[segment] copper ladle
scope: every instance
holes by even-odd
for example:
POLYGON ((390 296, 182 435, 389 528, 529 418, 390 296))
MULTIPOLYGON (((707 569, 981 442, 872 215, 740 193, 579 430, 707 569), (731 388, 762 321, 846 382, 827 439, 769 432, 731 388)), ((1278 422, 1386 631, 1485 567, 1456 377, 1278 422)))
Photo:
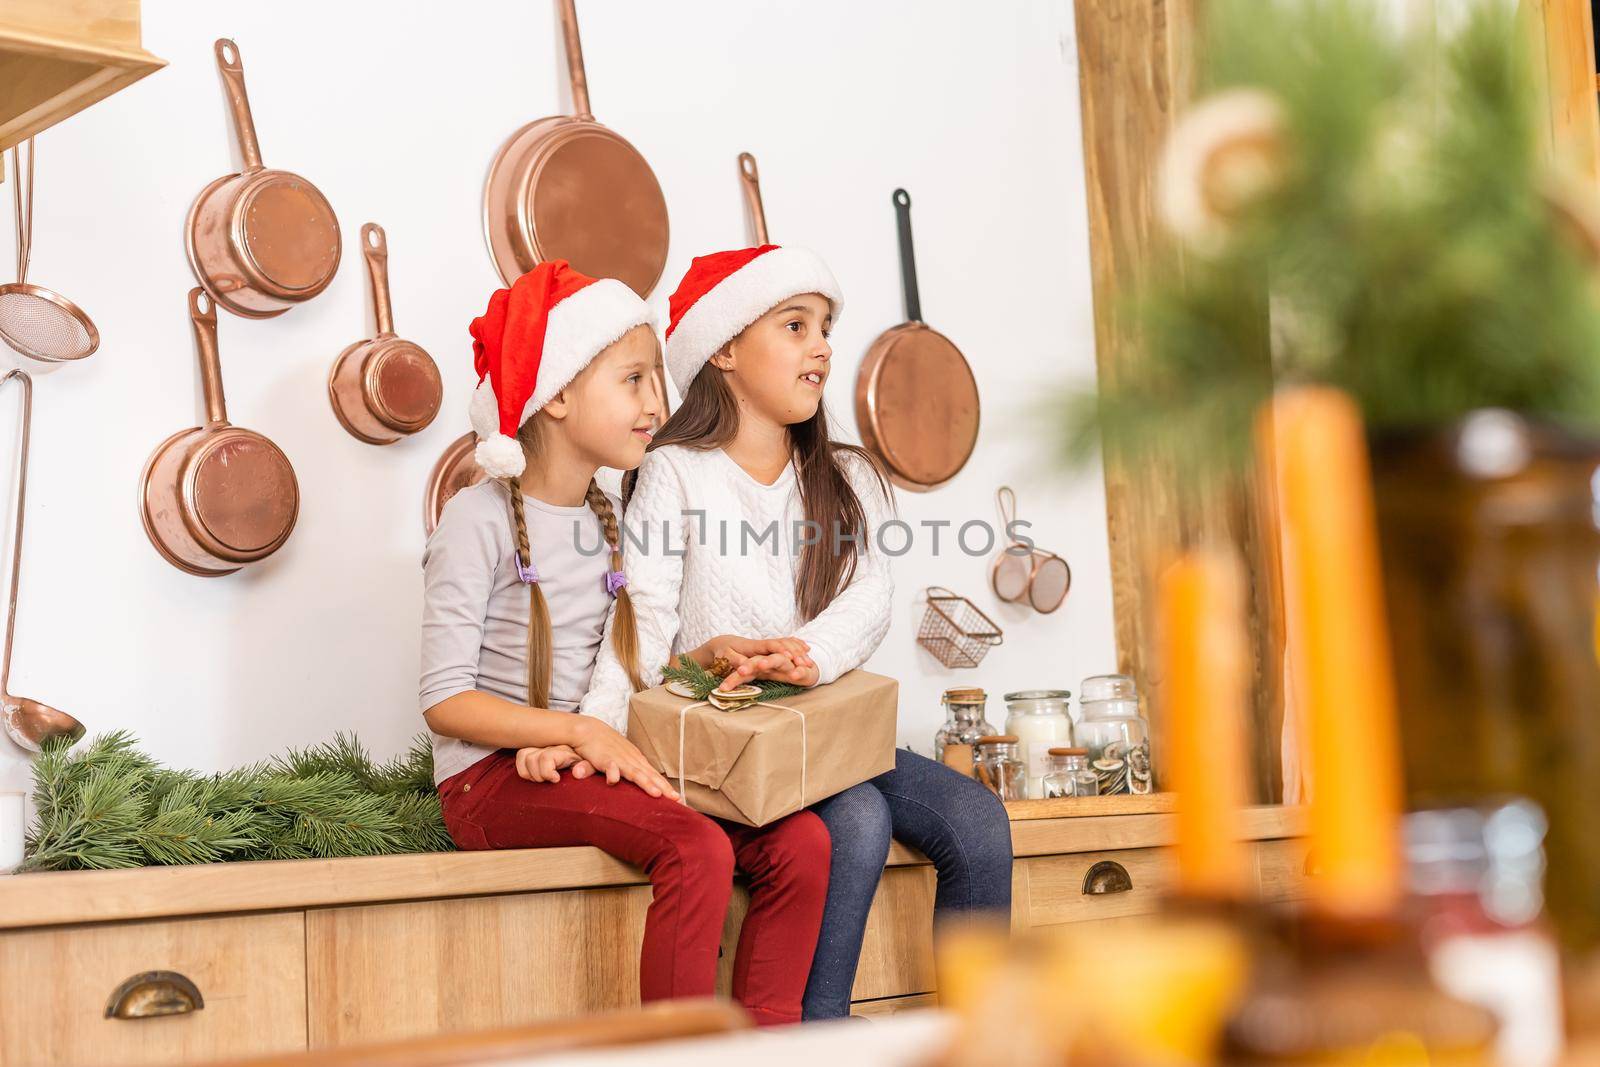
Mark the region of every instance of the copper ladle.
POLYGON ((3 710, 5 731, 12 741, 29 752, 39 753, 45 740, 65 736, 75 741, 84 735, 85 727, 71 715, 29 698, 11 695, 8 688, 15 623, 23 533, 26 485, 31 424, 32 384, 30 376, 19 368, 0 376, 0 387, 13 378, 20 380, 23 390, 21 445, 19 454, 16 514, 10 570, 10 586, 3 658, 0 662, 0 706, 3 710))

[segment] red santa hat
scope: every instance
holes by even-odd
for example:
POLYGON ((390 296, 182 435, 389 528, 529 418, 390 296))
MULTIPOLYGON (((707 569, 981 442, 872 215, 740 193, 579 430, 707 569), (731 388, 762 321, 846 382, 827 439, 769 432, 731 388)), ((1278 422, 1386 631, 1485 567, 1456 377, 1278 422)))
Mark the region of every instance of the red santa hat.
POLYGON ((490 297, 487 311, 470 324, 476 370, 480 379, 470 401, 470 422, 479 439, 475 452, 476 463, 492 478, 520 476, 526 462, 516 435, 521 426, 580 373, 599 354, 635 326, 652 323, 649 307, 629 286, 615 279, 594 279, 571 268, 566 260, 545 261, 490 297))
POLYGON ((842 311, 842 294, 831 271, 820 257, 807 249, 768 245, 695 257, 669 302, 670 320, 666 335, 665 363, 681 397, 709 358, 756 320, 789 297, 814 292, 828 298, 835 323, 842 311))

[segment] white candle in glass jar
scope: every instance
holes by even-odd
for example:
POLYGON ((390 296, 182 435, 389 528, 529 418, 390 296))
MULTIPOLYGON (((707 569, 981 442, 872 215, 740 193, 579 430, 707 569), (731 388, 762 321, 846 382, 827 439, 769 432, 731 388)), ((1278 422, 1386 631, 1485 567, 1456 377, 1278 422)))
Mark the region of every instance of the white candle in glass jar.
POLYGON ((1069 690, 1030 690, 1008 693, 1004 696, 1009 712, 1005 731, 1018 737, 1020 753, 1026 765, 1026 796, 1031 799, 1042 798, 1048 750, 1053 747, 1069 747, 1072 742, 1072 725, 1068 712, 1069 690))

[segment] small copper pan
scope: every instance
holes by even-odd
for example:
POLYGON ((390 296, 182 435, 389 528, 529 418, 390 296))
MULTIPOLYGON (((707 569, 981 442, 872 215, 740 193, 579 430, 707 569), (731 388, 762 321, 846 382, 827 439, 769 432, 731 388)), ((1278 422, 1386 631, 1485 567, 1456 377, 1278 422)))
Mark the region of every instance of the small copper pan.
POLYGON ((951 341, 922 322, 910 222, 910 197, 904 189, 895 189, 893 199, 897 215, 902 274, 908 321, 883 333, 870 348, 857 374, 856 421, 863 444, 883 461, 894 484, 911 491, 928 491, 949 481, 964 467, 975 447, 979 425, 980 406, 976 381, 965 358, 951 341))
POLYGON ((436 416, 442 399, 442 378, 433 360, 418 344, 396 337, 388 282, 386 233, 376 222, 362 226, 361 245, 368 268, 376 316, 377 336, 348 346, 339 354, 329 376, 329 394, 334 412, 346 430, 360 440, 373 445, 387 445, 428 426, 436 416))
POLYGON ((469 431, 450 444, 435 465, 430 475, 424 498, 424 514, 425 532, 430 535, 436 527, 445 506, 456 493, 484 480, 485 474, 475 461, 476 434, 469 431))
POLYGON ((227 421, 217 343, 215 306, 200 287, 189 291, 190 314, 198 347, 207 415, 206 425, 179 431, 160 444, 147 461, 141 480, 141 511, 145 530, 156 549, 175 567, 198 576, 222 576, 272 554, 289 538, 298 514, 298 484, 287 456, 261 434, 234 426, 227 421))
POLYGON ((227 92, 244 165, 242 172, 216 179, 200 192, 190 209, 186 225, 186 248, 195 277, 218 305, 238 315, 255 318, 273 317, 321 293, 334 277, 342 254, 339 226, 331 205, 313 185, 293 173, 263 167, 245 85, 240 53, 233 40, 218 39, 213 46, 227 92))
POLYGON ((591 113, 574 0, 558 0, 576 116, 552 116, 524 125, 502 144, 489 169, 484 198, 484 229, 496 267, 507 286, 542 260, 567 259, 575 269, 596 278, 618 278, 646 298, 659 279, 666 261, 669 236, 667 208, 659 183, 645 159, 628 141, 595 120, 591 113))

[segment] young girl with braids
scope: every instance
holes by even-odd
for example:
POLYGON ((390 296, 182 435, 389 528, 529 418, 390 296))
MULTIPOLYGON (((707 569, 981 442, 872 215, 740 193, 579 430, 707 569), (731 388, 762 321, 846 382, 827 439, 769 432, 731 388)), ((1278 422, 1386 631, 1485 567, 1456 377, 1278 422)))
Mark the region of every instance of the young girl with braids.
MULTIPOLYGON (((653 887, 639 966, 642 1000, 713 994, 719 944, 736 867, 751 878, 751 908, 742 928, 733 973, 733 995, 764 1025, 797 1021, 824 905, 830 845, 818 816, 804 811, 761 829, 726 824, 690 810, 624 735, 626 704, 605 717, 579 712, 603 638, 626 688, 641 688, 634 607, 624 573, 615 502, 593 480, 599 466, 630 469, 641 461, 662 407, 655 384, 660 353, 645 304, 620 281, 590 279, 557 260, 543 264, 492 296, 486 313, 471 323, 479 385, 470 402, 479 464, 491 478, 452 497, 426 547, 420 705, 434 739, 435 775, 447 828, 462 850, 591 844, 646 871, 653 887)), ((763 654, 778 645, 716 636, 694 651, 699 656, 763 654)))
MULTIPOLYGON (((626 520, 642 664, 663 663, 671 652, 701 656, 696 643, 728 632, 775 641, 764 653, 730 653, 737 666, 723 686, 766 677, 805 686, 828 683, 869 658, 888 630, 894 587, 887 560, 875 538, 892 510, 892 493, 873 459, 861 448, 831 440, 822 395, 832 362, 828 335, 843 303, 833 274, 813 252, 769 245, 696 258, 671 299, 665 359, 683 402, 654 438, 635 478, 629 475, 626 520)), ((869 909, 893 836, 924 851, 937 867, 936 919, 972 911, 1008 916, 1012 862, 1009 824, 1002 804, 982 785, 932 760, 898 749, 894 770, 814 805, 831 833, 832 871, 822 929, 805 996, 805 1019, 846 1015, 869 909)), ((626 704, 630 683, 625 662, 603 648, 585 705, 604 715, 626 704)))

